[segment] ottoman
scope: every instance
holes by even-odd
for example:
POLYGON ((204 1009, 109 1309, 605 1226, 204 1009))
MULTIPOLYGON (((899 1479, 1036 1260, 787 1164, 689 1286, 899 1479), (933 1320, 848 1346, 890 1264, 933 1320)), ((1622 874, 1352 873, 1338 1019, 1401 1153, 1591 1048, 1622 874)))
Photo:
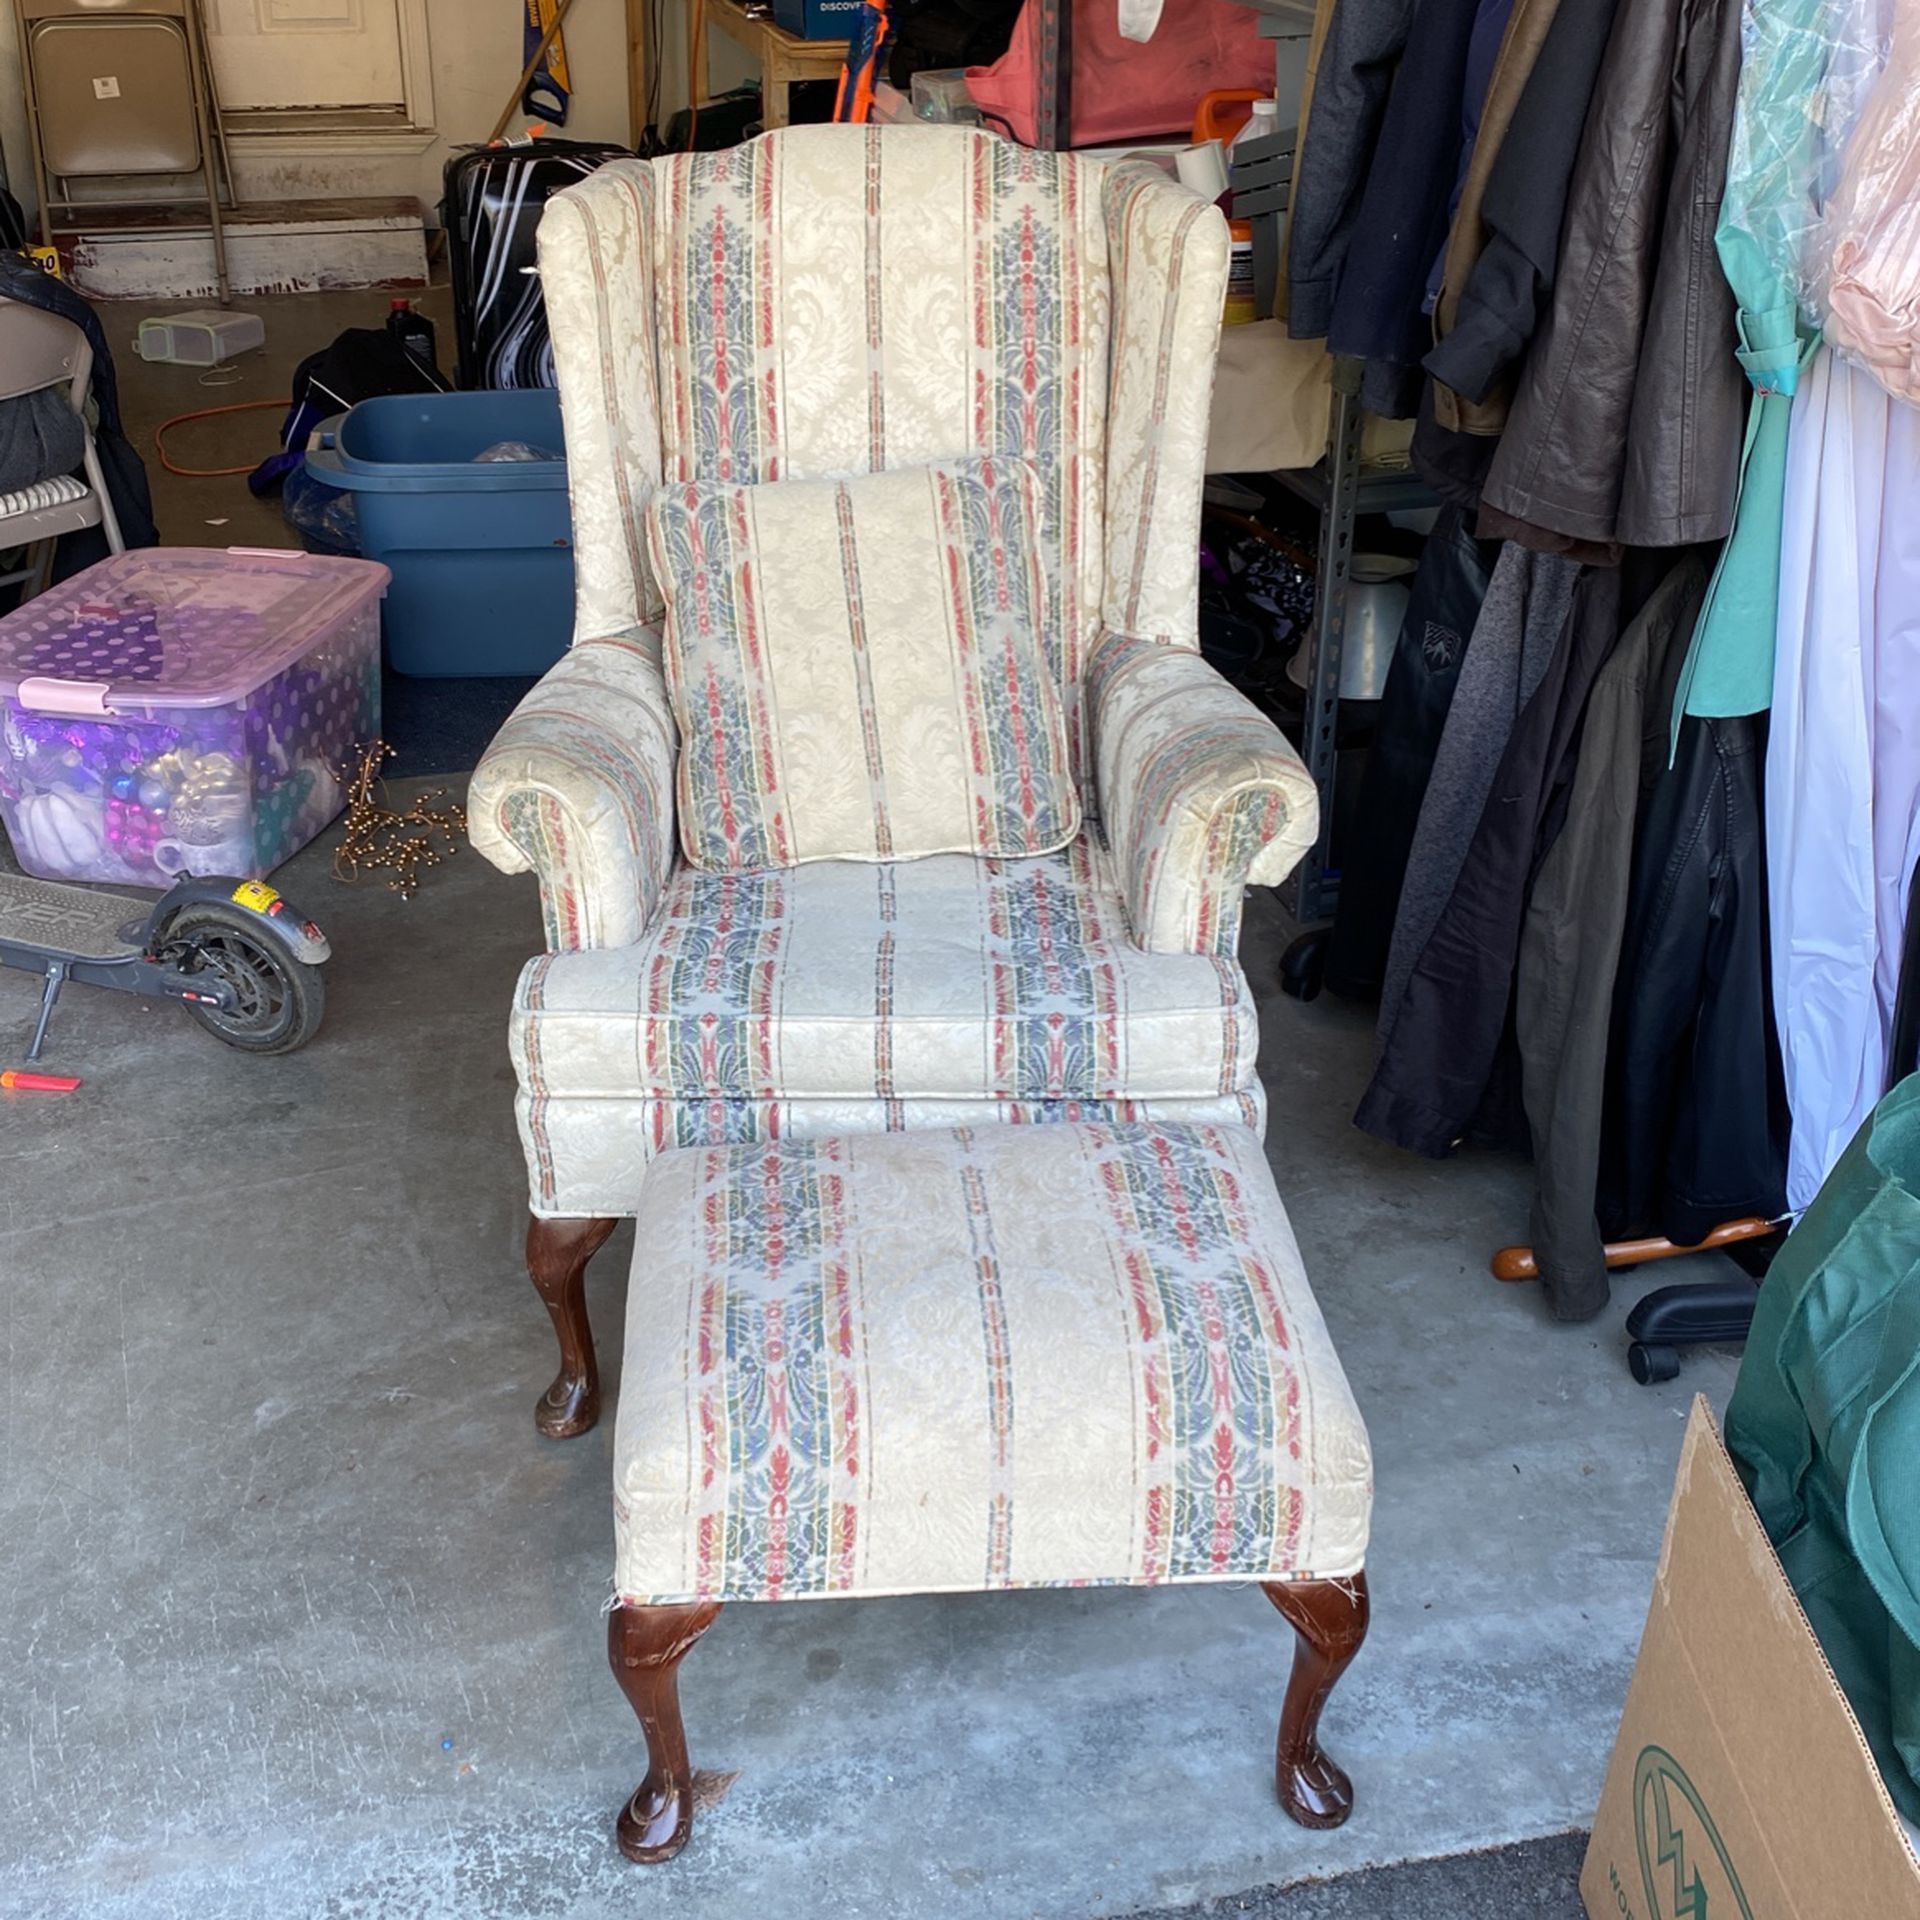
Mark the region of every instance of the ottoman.
POLYGON ((1257 1581, 1299 1637, 1279 1728, 1276 1779, 1281 1805, 1303 1826, 1337 1827, 1351 1812, 1351 1783, 1318 1745, 1320 1710, 1366 1634, 1371 1465, 1367 1436, 1313 1295, 1256 1135, 1236 1125, 1134 1123, 939 1130, 673 1151, 654 1162, 641 1195, 615 1443, 616 1593, 608 1637, 612 1666, 645 1731, 649 1771, 617 1822, 621 1850, 642 1863, 671 1858, 692 1831, 691 1769, 677 1694, 678 1665, 725 1604, 1061 1586, 1257 1581))

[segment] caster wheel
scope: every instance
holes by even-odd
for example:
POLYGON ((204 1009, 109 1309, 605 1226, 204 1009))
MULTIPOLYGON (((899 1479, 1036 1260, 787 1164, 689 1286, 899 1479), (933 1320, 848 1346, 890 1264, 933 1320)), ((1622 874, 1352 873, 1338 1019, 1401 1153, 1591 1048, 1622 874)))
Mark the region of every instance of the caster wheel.
POLYGON ((1680 1354, 1675 1348, 1634 1342, 1628 1349, 1628 1365, 1634 1381, 1644 1386, 1674 1380, 1680 1370, 1680 1354))
POLYGON ((1280 966, 1280 984, 1283 991, 1291 997, 1308 1003, 1318 997, 1324 983, 1327 939, 1327 929, 1317 929, 1298 936, 1284 952, 1280 966))

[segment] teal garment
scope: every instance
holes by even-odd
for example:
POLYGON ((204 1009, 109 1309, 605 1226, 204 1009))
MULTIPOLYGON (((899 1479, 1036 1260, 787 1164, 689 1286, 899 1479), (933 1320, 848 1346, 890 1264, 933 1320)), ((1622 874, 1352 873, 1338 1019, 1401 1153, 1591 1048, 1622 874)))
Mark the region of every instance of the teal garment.
POLYGON ((1865 1732, 1890 1794, 1909 1820, 1920 1821, 1920 1074, 1887 1095, 1859 1131, 1775 1260, 1763 1286, 1725 1425, 1725 1439, 1786 1573, 1865 1732))
POLYGON ((1833 51, 1825 33, 1827 0, 1745 0, 1742 67, 1730 145, 1727 181, 1716 229, 1716 249, 1738 307, 1739 360, 1755 390, 1743 451, 1734 527, 1720 557, 1681 673, 1671 715, 1674 746, 1685 715, 1725 718, 1763 712, 1771 705, 1788 430, 1798 376, 1818 342, 1799 322, 1796 281, 1802 241, 1813 220, 1813 189, 1822 149, 1814 103, 1833 51))
MULTIPOLYGON (((1819 335, 1799 333, 1786 349, 1762 353, 1744 347, 1739 356, 1756 386, 1745 437, 1734 527, 1720 555, 1681 673, 1673 706, 1672 743, 1676 748, 1681 722, 1686 715, 1729 719, 1768 710, 1772 697, 1788 438, 1797 376, 1819 345, 1819 335), (1756 363, 1763 360, 1773 385, 1761 385, 1756 363)), ((1742 332, 1751 316, 1741 311, 1742 332)))

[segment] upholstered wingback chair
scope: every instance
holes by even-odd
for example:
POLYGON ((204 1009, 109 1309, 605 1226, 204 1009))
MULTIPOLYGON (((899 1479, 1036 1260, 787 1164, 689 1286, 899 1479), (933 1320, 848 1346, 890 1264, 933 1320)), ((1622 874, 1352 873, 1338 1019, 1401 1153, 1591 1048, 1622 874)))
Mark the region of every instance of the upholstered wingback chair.
POLYGON ((472 841, 501 869, 539 874, 549 948, 521 976, 510 1025, 533 1210, 528 1262, 560 1336, 563 1368, 538 1409, 540 1430, 558 1437, 593 1424, 599 1392, 582 1304, 584 1264, 636 1201, 650 1156, 677 1146, 822 1132, 1099 1116, 1263 1120, 1254 1007, 1235 955, 1244 888, 1284 879, 1315 835, 1315 790, 1289 744, 1198 655, 1196 612, 1202 465, 1229 241, 1219 213, 1153 167, 1044 154, 968 129, 809 127, 773 133, 727 152, 614 163, 549 204, 539 238, 569 458, 578 575, 576 643, 507 721, 473 778, 472 841), (841 477, 969 454, 1020 455, 1038 469, 1053 618, 1045 640, 1062 695, 1089 827, 1061 854, 1017 861, 950 855, 883 865, 833 861, 751 873, 696 871, 679 856, 675 820, 677 734, 659 655, 662 603, 641 527, 649 492, 666 482, 841 477))

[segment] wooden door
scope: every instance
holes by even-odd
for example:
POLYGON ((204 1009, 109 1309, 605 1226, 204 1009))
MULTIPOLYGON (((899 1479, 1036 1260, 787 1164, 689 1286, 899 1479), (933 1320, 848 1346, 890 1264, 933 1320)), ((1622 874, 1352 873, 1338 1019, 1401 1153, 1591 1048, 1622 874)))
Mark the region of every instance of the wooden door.
POLYGON ((207 13, 211 53, 222 104, 227 111, 316 109, 400 113, 405 111, 407 91, 400 12, 404 0, 211 0, 207 13))

